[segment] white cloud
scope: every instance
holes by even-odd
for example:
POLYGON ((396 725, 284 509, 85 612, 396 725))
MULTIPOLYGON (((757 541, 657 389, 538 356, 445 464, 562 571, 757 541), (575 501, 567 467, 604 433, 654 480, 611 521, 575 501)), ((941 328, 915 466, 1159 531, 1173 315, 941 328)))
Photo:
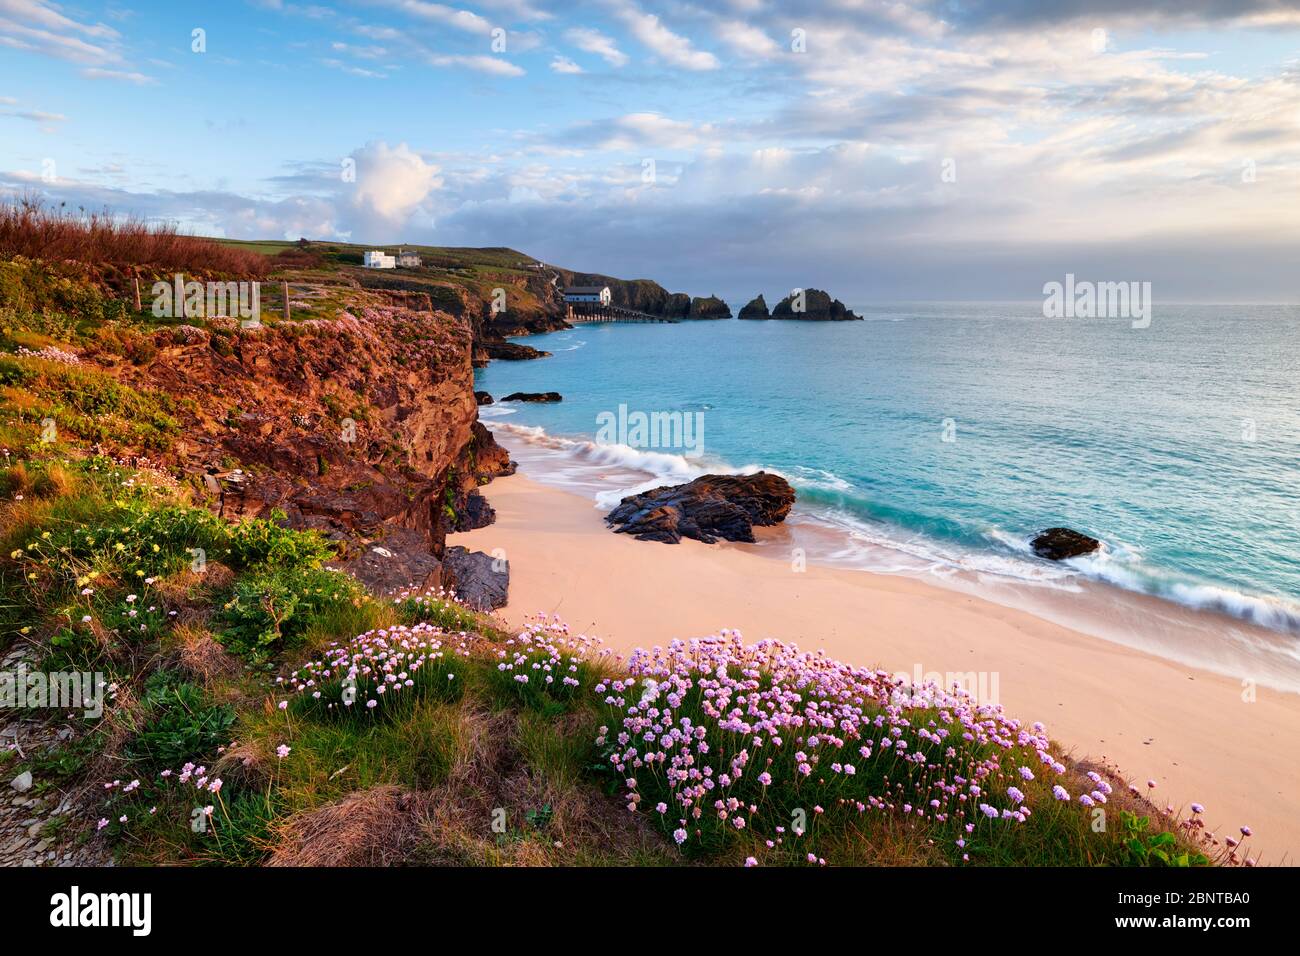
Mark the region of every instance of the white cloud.
POLYGON ((355 220, 360 227, 378 232, 401 227, 433 192, 443 186, 439 167, 428 162, 405 143, 392 147, 382 141, 368 144, 350 154, 356 165, 356 180, 351 186, 350 206, 355 220))
POLYGON ((43 0, 0 0, 0 44, 82 64, 99 65, 117 62, 121 58, 116 48, 120 34, 108 25, 85 23, 66 16, 54 5, 43 0))
POLYGON ((627 26, 630 32, 645 46, 653 51, 669 65, 695 71, 716 70, 721 64, 711 52, 696 50, 688 38, 673 32, 665 26, 657 15, 645 12, 631 0, 613 0, 612 10, 627 26))
POLYGON ((650 148, 673 149, 687 149, 701 146, 714 142, 719 134, 716 128, 707 124, 702 125, 674 119, 653 112, 637 112, 613 118, 583 123, 565 130, 558 135, 559 142, 572 146, 614 151, 623 151, 650 148))
MULTIPOLYGON (((67 121, 67 117, 61 114, 45 112, 37 110, 31 111, 5 110, 0 112, 0 116, 9 116, 34 122, 47 124, 67 121)), ((0 102, 16 102, 7 98, 2 98, 0 102)))
POLYGON ((525 71, 519 66, 499 57, 486 55, 451 55, 430 53, 427 61, 432 65, 442 67, 461 67, 475 71, 498 76, 516 77, 524 75, 525 71))
POLYGON ((473 12, 423 0, 380 0, 384 5, 412 16, 438 23, 471 33, 486 35, 491 32, 492 24, 485 18, 473 12))
POLYGON ((86 68, 81 71, 82 76, 91 79, 106 79, 122 81, 138 85, 151 85, 157 81, 152 77, 135 71, 98 68, 86 68))
POLYGON ((564 74, 579 74, 584 72, 582 68, 574 61, 564 56, 556 55, 552 60, 550 64, 550 68, 553 72, 564 74))
POLYGON ((346 63, 333 58, 326 58, 319 61, 324 65, 332 69, 339 70, 349 75, 365 79, 386 79, 388 74, 382 71, 369 69, 346 63))
POLYGON ((613 67, 624 67, 629 61, 628 56, 619 50, 614 39, 594 29, 586 28, 575 28, 567 31, 565 35, 566 39, 583 51, 599 55, 613 67))
POLYGON ((745 22, 728 20, 720 23, 717 29, 718 37, 730 47, 745 56, 760 58, 771 57, 782 48, 764 31, 745 22))

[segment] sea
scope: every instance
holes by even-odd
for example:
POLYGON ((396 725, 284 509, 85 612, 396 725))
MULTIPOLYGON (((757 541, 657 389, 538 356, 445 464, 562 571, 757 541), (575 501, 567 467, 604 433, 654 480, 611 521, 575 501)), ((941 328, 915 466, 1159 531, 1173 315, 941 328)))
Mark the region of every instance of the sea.
POLYGON ((773 558, 923 578, 1032 612, 1105 638, 1252 682, 1300 693, 1300 306, 1154 304, 1149 324, 1122 319, 1045 318, 1042 302, 873 304, 853 307, 864 322, 686 321, 675 324, 594 324, 516 340, 553 354, 537 361, 496 361, 478 372, 476 387, 492 393, 559 391, 560 404, 505 402, 480 408, 481 416, 534 479, 590 497, 594 508, 607 510, 626 494, 711 473, 776 472, 793 484, 798 496, 786 533, 769 541, 773 558), (1075 528, 1103 541, 1099 553, 1057 564, 1034 556, 1029 543, 1037 532, 1052 525, 1075 528))

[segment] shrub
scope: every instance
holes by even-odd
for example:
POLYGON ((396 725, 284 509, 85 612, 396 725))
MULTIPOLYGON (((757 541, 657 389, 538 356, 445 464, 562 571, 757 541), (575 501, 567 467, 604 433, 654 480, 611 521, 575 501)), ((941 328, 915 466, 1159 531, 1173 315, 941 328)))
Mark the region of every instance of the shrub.
POLYGON ((318 567, 294 568, 275 567, 240 576, 217 618, 221 630, 217 639, 228 649, 256 663, 263 663, 285 648, 299 645, 306 632, 322 618, 340 614, 342 610, 361 603, 365 595, 364 587, 347 574, 318 567))

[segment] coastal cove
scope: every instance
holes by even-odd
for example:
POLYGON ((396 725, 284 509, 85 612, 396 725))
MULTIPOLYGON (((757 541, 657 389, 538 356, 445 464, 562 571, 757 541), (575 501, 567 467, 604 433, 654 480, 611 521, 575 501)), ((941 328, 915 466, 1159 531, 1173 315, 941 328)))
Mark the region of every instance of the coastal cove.
POLYGON ((532 479, 577 492, 606 512, 624 495, 714 472, 775 471, 794 484, 799 498, 789 519, 758 547, 778 562, 901 574, 990 600, 1105 639, 1259 686, 1300 692, 1296 594, 1300 594, 1300 557, 1288 529, 1295 528, 1300 428, 1281 400, 1295 369, 1288 343, 1300 334, 1300 312, 1286 307, 1163 306, 1152 328, 1134 331, 1127 323, 1043 320, 1039 305, 936 304, 857 308, 870 321, 854 323, 712 322, 650 327, 584 327, 526 339, 553 356, 536 362, 496 362, 478 373, 476 387, 495 393, 556 390, 565 401, 542 407, 506 402, 479 411, 532 479), (641 414, 693 422, 693 446, 633 448, 610 440, 610 427, 641 414), (1107 547, 1096 555, 1056 564, 1034 557, 1027 544, 1036 530, 1063 523, 1100 537, 1107 547), (1226 314, 1233 324, 1232 348, 1218 332, 1226 314))

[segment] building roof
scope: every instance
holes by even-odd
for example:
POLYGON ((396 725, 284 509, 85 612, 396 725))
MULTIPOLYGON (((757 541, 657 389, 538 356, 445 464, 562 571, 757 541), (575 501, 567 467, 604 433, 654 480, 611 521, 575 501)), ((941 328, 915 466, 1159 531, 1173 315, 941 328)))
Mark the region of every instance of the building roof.
POLYGON ((609 287, 607 286, 572 286, 565 289, 565 294, 599 295, 609 287))

